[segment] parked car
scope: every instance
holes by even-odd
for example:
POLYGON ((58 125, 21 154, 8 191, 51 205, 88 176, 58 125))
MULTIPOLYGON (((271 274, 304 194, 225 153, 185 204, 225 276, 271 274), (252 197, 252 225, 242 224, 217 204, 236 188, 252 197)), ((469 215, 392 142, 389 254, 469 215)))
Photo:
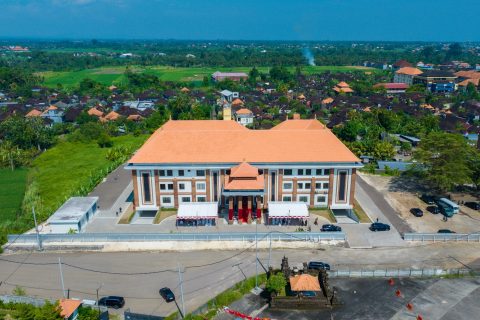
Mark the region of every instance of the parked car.
POLYGON ((423 215, 423 211, 421 209, 417 208, 413 208, 409 211, 416 217, 422 217, 423 215))
POLYGON ((98 305, 103 306, 110 307, 116 309, 122 308, 125 304, 125 300, 123 297, 117 296, 108 296, 102 298, 98 301, 98 305))
POLYGON ((454 210, 450 207, 441 202, 438 202, 438 206, 441 214, 448 218, 452 217, 454 214, 454 210))
POLYGON ((427 204, 432 205, 436 203, 436 198, 433 196, 425 194, 422 194, 419 198, 427 204))
POLYGON ((438 206, 432 205, 434 206, 429 206, 427 207, 427 211, 431 212, 432 214, 436 214, 440 213, 440 210, 438 206))
POLYGON ((448 229, 440 229, 439 228, 438 233, 457 233, 453 231, 448 229))
POLYGON ((338 226, 331 224, 326 224, 322 226, 321 229, 322 232, 341 232, 342 230, 343 229, 339 226, 338 226))
POLYGON ((480 203, 478 202, 466 202, 463 204, 469 208, 473 209, 474 210, 480 210, 480 203))
POLYGON ((308 263, 308 269, 317 270, 330 270, 330 266, 328 263, 313 261, 312 261, 308 263))
POLYGON ((175 301, 175 296, 173 292, 172 292, 170 288, 164 287, 159 290, 160 295, 163 297, 166 302, 170 302, 175 301))
POLYGON ((390 230, 390 226, 387 224, 382 223, 378 222, 375 222, 371 224, 370 229, 372 231, 388 231, 390 230))

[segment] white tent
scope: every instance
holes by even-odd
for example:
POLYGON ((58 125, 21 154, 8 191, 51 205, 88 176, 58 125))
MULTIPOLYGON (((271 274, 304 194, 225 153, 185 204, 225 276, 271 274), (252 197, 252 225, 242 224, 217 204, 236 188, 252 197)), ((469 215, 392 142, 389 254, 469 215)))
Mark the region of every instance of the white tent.
POLYGON ((180 204, 178 210, 177 215, 177 219, 211 219, 218 218, 218 204, 215 202, 198 202, 194 203, 186 203, 180 204))
POLYGON ((269 218, 291 218, 295 219, 296 218, 300 219, 309 217, 309 213, 308 211, 307 204, 303 202, 268 202, 268 214, 269 218))

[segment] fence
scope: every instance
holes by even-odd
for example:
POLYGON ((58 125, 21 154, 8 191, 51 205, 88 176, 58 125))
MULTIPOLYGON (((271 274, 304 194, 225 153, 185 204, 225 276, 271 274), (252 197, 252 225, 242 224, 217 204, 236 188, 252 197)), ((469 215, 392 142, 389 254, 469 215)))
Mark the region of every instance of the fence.
MULTIPOLYGON (((253 242, 256 238, 259 241, 290 241, 309 241, 316 242, 333 240, 340 241, 345 241, 345 234, 342 232, 334 232, 330 233, 326 232, 298 232, 292 233, 271 232, 253 233, 174 233, 170 234, 162 233, 143 234, 111 233, 91 233, 69 234, 40 234, 41 243, 58 242, 62 243, 91 242, 141 242, 164 241, 248 241, 253 242)), ((11 244, 15 243, 22 244, 32 244, 37 243, 37 234, 23 234, 21 235, 8 235, 8 242, 11 244)))
POLYGON ((401 277, 424 277, 447 276, 460 276, 471 275, 473 271, 469 269, 435 269, 431 268, 417 269, 403 269, 394 268, 390 269, 360 270, 349 270, 351 269, 343 270, 332 270, 327 272, 330 277, 352 277, 350 278, 359 277, 392 277, 396 278, 401 277))
POLYGON ((403 236, 404 240, 409 241, 423 241, 421 242, 428 241, 438 242, 457 241, 476 242, 480 242, 480 233, 465 234, 449 233, 405 233, 403 236))
POLYGON ((137 313, 131 312, 130 309, 126 309, 124 312, 124 319, 127 320, 161 320, 165 318, 163 317, 150 315, 137 313))
POLYGON ((49 302, 53 303, 56 301, 49 299, 43 299, 26 296, 8 295, 0 295, 0 300, 4 302, 5 303, 18 303, 34 305, 34 306, 39 307, 44 305, 46 300, 51 301, 49 302))

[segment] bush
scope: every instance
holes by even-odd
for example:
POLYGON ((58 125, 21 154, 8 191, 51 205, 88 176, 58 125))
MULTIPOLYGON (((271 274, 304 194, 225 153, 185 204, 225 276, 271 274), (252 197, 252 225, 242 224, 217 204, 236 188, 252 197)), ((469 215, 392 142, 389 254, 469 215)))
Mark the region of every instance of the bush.
POLYGON ((98 137, 97 142, 98 146, 102 148, 109 148, 113 146, 113 142, 109 136, 105 133, 103 133, 98 137))
POLYGON ((286 280, 283 274, 282 273, 278 273, 271 276, 270 277, 267 281, 266 287, 268 291, 272 293, 273 292, 277 294, 283 291, 285 288, 287 284, 286 280))

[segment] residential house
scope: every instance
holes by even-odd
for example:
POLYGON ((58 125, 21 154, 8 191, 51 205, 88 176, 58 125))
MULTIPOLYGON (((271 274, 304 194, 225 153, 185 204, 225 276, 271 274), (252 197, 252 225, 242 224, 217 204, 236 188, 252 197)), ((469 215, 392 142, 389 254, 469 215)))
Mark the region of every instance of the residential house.
POLYGON ((41 117, 44 118, 48 119, 53 123, 62 123, 63 121, 63 115, 64 115, 63 111, 59 110, 59 108, 54 105, 50 105, 41 115, 41 117))
POLYGON ((60 315, 66 320, 76 320, 78 317, 79 313, 79 309, 82 304, 83 303, 79 300, 73 299, 61 299, 59 301, 60 315))
POLYGON ((333 90, 338 93, 353 93, 354 91, 354 90, 350 88, 349 84, 343 81, 339 83, 334 87, 333 86, 333 90))
POLYGON ((405 83, 379 83, 375 85, 374 84, 374 88, 385 88, 387 93, 390 94, 397 94, 404 93, 407 91, 405 90, 409 88, 409 85, 405 83))
POLYGON ((234 112, 234 117, 236 122, 239 123, 244 126, 248 125, 253 124, 254 116, 252 111, 246 108, 242 108, 234 112))
POLYGON ((394 78, 394 83, 404 83, 408 85, 412 85, 413 83, 414 77, 423 73, 422 71, 416 68, 410 67, 399 68, 395 73, 394 78))

